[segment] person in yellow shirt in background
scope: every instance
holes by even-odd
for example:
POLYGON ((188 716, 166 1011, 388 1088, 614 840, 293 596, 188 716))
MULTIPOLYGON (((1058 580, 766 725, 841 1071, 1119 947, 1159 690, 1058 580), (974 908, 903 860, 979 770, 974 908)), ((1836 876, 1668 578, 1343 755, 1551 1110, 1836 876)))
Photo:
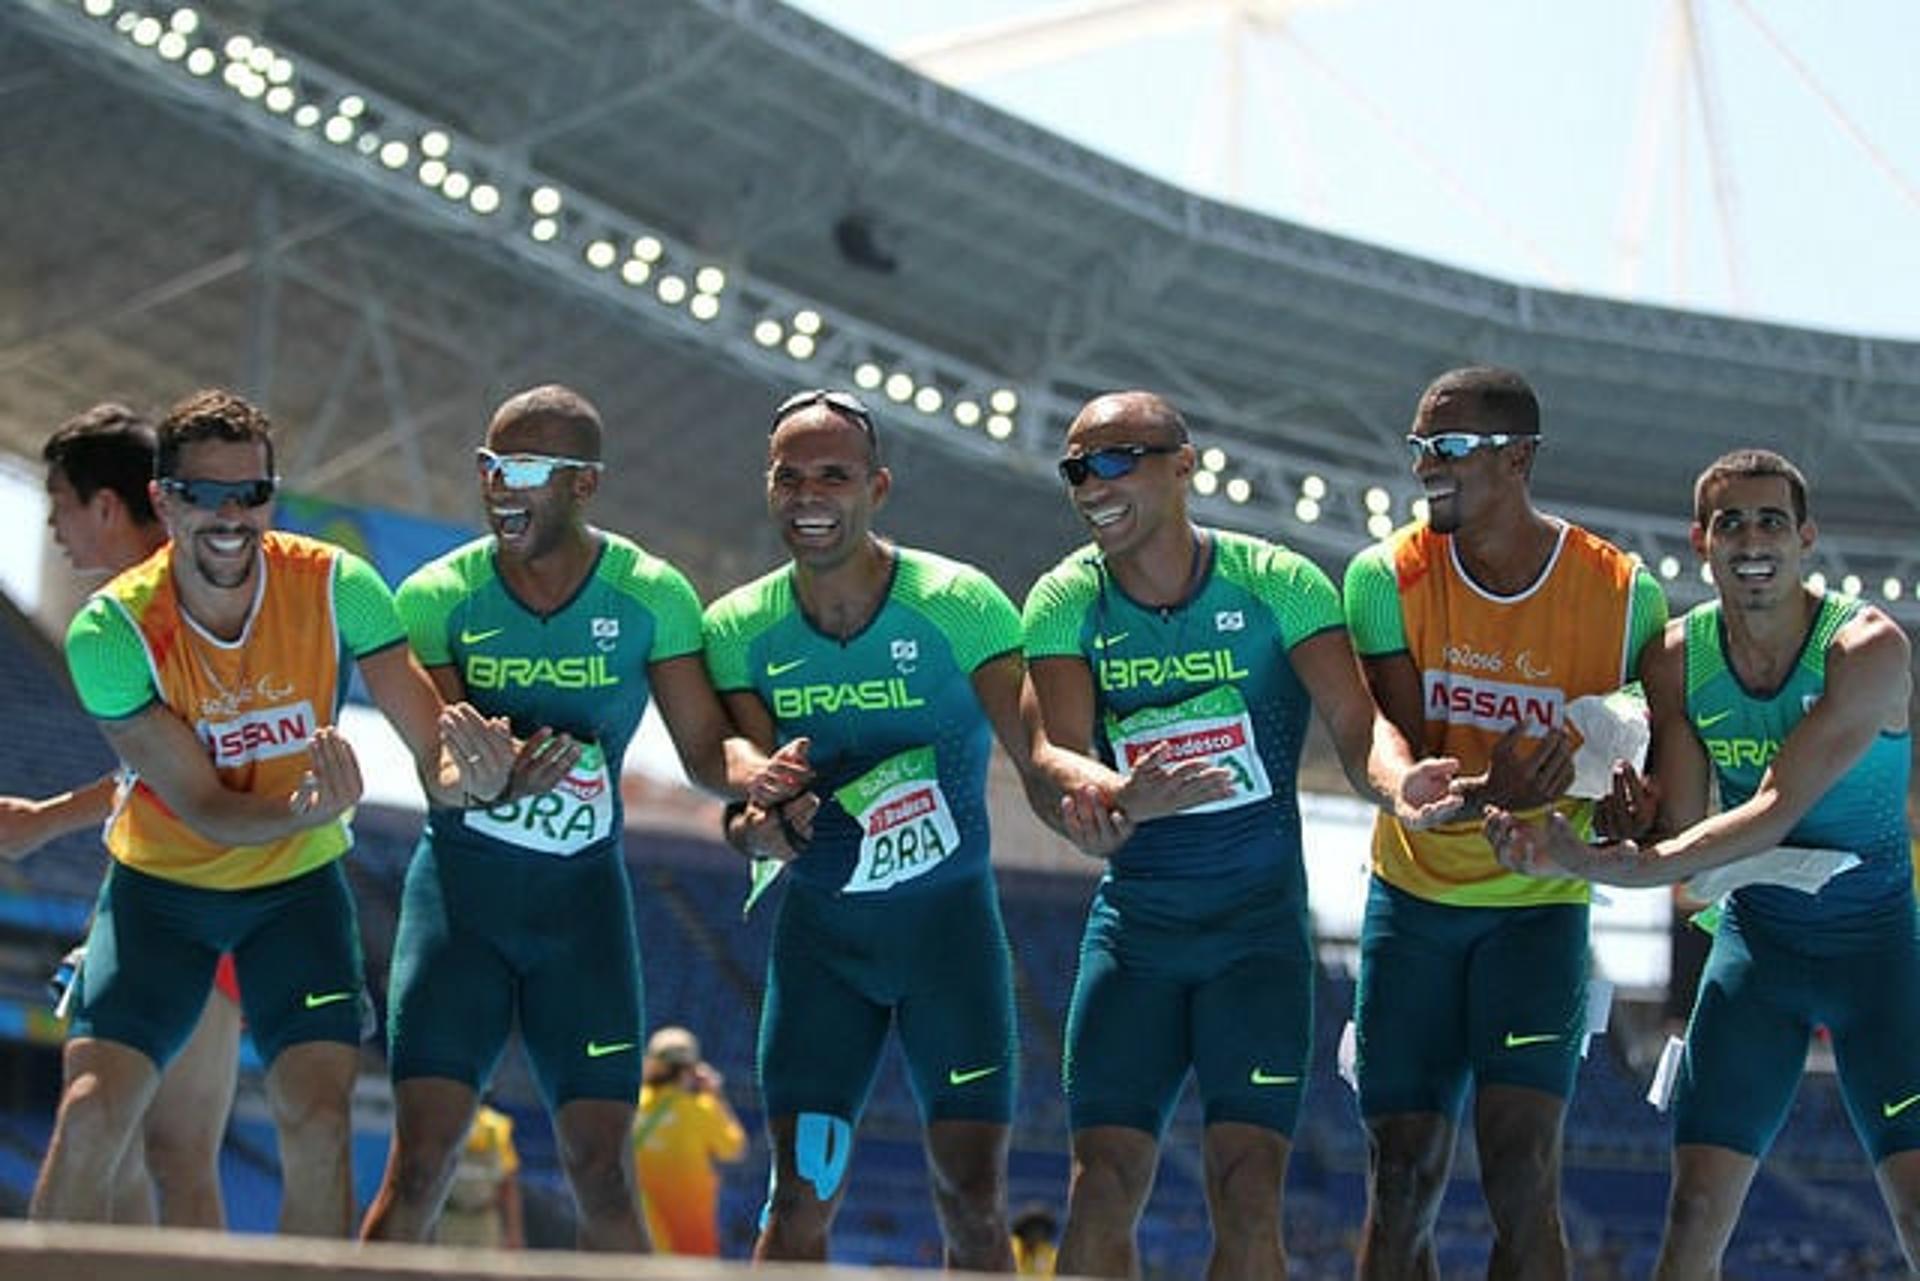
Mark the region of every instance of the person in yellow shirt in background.
POLYGON ((432 1236, 438 1244, 509 1249, 525 1249, 524 1210, 518 1178, 520 1159, 513 1141, 513 1123, 510 1117, 482 1103, 477 1110, 458 1161, 445 1205, 432 1236))
POLYGON ((722 1075, 702 1059, 698 1039, 685 1028, 669 1026, 655 1032, 648 1044, 632 1141, 637 1185, 655 1249, 662 1253, 715 1256, 719 1253, 718 1211, 719 1179, 713 1163, 739 1161, 746 1149, 746 1135, 724 1095, 722 1075))
POLYGON ((1012 1218, 1009 1225, 1017 1275, 1050 1278, 1055 1275, 1057 1254, 1058 1220, 1054 1213, 1043 1205, 1027 1206, 1012 1218))

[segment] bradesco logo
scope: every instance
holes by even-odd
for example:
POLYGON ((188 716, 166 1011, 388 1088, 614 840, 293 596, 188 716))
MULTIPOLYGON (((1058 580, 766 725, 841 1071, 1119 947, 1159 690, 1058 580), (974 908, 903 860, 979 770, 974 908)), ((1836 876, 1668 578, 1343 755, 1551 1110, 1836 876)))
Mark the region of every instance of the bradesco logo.
POLYGON ((608 657, 604 654, 556 659, 541 657, 506 656, 500 657, 471 653, 466 656, 465 681, 469 689, 529 688, 543 685, 564 690, 614 688, 622 683, 619 675, 610 670, 608 657))
POLYGON ((1426 719, 1467 725, 1504 732, 1518 722, 1535 732, 1545 732, 1563 723, 1565 696, 1561 689, 1486 680, 1456 672, 1428 670, 1424 674, 1426 719))
POLYGON ((1129 766, 1150 748, 1165 743, 1166 763, 1170 764, 1197 757, 1210 757, 1247 748, 1248 740, 1244 723, 1235 721, 1147 742, 1127 744, 1127 753, 1129 766))
POLYGON ((196 727, 197 735, 207 747, 216 768, 232 768, 254 761, 274 759, 305 751, 316 726, 316 719, 310 700, 289 705, 262 709, 216 723, 201 720, 196 727))
POLYGON ((1184 683, 1217 684, 1241 679, 1251 675, 1247 668, 1239 666, 1232 650, 1221 648, 1154 657, 1140 657, 1100 660, 1098 664, 1101 689, 1112 691, 1184 683))
POLYGON ((855 682, 829 683, 776 687, 772 690, 775 717, 794 718, 817 714, 833 714, 843 710, 877 711, 910 709, 925 706, 925 700, 912 695, 904 676, 855 682))

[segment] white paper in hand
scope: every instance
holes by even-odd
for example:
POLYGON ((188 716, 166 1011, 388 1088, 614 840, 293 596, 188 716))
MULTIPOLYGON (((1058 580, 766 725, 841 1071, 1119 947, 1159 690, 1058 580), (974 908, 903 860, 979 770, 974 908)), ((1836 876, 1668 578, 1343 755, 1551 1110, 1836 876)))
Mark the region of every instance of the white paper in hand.
POLYGON ((1712 902, 1735 890, 1750 885, 1763 884, 1783 887, 1814 895, 1834 877, 1860 864, 1859 856, 1845 851, 1816 848, 1781 846, 1698 874, 1688 884, 1688 894, 1701 901, 1712 902))
POLYGON ((1572 700, 1565 708, 1566 721, 1582 736, 1574 755, 1575 776, 1569 795, 1596 800, 1610 793, 1613 762, 1624 759, 1638 771, 1644 771, 1651 734, 1646 703, 1637 691, 1622 690, 1603 695, 1587 695, 1572 700))

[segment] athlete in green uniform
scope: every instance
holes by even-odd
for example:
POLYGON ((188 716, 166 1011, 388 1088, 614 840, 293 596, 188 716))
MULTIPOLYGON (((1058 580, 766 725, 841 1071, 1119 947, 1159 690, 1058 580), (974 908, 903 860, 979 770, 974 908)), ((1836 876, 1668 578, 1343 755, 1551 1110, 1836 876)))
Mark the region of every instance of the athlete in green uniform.
POLYGON ((891 488, 868 410, 843 392, 803 392, 779 407, 769 440, 768 507, 792 562, 718 600, 707 610, 707 662, 734 719, 762 749, 805 747, 816 775, 815 792, 777 814, 755 806, 732 818, 729 835, 739 849, 787 861, 787 889, 777 908, 758 1059, 775 1160, 757 1258, 823 1260, 852 1141, 891 1024, 897 1026, 922 1114, 948 1263, 958 1269, 1010 1272, 1012 1263, 1005 1211, 1005 1169, 1017 1060, 1010 960, 990 870, 985 790, 990 744, 996 736, 1020 764, 1027 753, 1020 717, 1020 625, 1011 601, 978 569, 877 538, 870 522, 891 488))
POLYGON ((1152 1185, 1160 1137, 1189 1070, 1196 1073, 1206 1114, 1205 1167, 1215 1241, 1209 1276, 1264 1279, 1285 1274, 1277 1211, 1310 1050, 1313 965, 1295 778, 1310 707, 1319 707, 1356 789, 1419 824, 1451 811, 1452 761, 1414 762, 1403 737, 1376 711, 1361 680, 1331 581, 1307 559, 1260 539, 1194 526, 1185 496, 1197 460, 1183 419, 1170 403, 1147 392, 1125 392, 1093 399, 1069 426, 1061 468, 1075 512, 1090 525, 1094 540, 1040 580, 1026 601, 1025 646, 1045 739, 1033 751, 1065 795, 1066 828, 1084 848, 1109 858, 1090 913, 1067 1031, 1065 1078, 1072 1123, 1073 1181, 1058 1266, 1062 1274, 1126 1277, 1139 1271, 1133 1230, 1152 1185), (1144 773, 1160 776, 1145 788, 1204 802, 1178 815, 1142 796, 1144 773))
MULTIPOLYGON (((396 1086, 396 1130, 386 1178, 363 1229, 367 1238, 424 1240, 443 1202, 476 1106, 517 1016, 536 1079, 554 1113, 560 1155, 579 1207, 578 1241, 584 1249, 645 1249, 625 1154, 645 1041, 639 953, 621 843, 620 763, 650 697, 655 697, 689 774, 710 788, 740 792, 765 762, 731 728, 701 666, 700 605, 685 577, 629 540, 591 528, 585 515, 601 474, 601 420, 591 404, 567 388, 547 385, 513 396, 494 414, 478 464, 492 533, 419 569, 404 582, 397 597, 413 648, 447 699, 471 698, 474 715, 449 714, 446 735, 483 779, 460 807, 434 807, 406 881, 395 945, 390 1002, 391 1066, 396 1086)), ((805 785, 804 771, 794 771, 789 791, 805 785)))
POLYGON ((1785 1121, 1815 1025, 1829 1028, 1846 1104, 1902 1241, 1909 1267, 1920 1270, 1920 926, 1916 925, 1905 808, 1910 762, 1910 647, 1898 625, 1872 606, 1808 588, 1800 575, 1815 538, 1802 474, 1775 452, 1745 449, 1717 459, 1697 480, 1692 541, 1713 575, 1719 598, 1672 623, 1646 664, 1645 679, 1654 730, 1652 787, 1621 766, 1610 819, 1617 830, 1672 834, 1586 847, 1563 820, 1543 828, 1495 811, 1487 831, 1509 867, 1630 886, 1674 883, 1781 845, 1848 851, 1860 859, 1813 894, 1761 882, 1734 891, 1720 921, 1690 1024, 1675 1097, 1674 1171, 1666 1235, 1655 1276, 1714 1278, 1760 1160, 1785 1121), (1708 816, 1709 783, 1719 786, 1722 810, 1708 816))

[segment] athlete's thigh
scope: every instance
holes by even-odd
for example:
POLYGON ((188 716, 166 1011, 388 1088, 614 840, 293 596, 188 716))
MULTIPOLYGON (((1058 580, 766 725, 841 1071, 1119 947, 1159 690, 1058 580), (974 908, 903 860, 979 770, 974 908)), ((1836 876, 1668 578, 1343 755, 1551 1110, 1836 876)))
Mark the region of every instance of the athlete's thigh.
POLYGON ((1313 1004, 1313 956, 1304 907, 1292 911, 1297 920, 1278 938, 1269 930, 1259 945, 1195 988, 1191 999, 1192 1057, 1207 1124, 1238 1123, 1257 1126, 1291 1136, 1303 1097, 1312 1050, 1313 1004))
POLYGON ((1471 954, 1468 969, 1468 1042, 1475 1075, 1480 1084, 1519 1086, 1566 1098, 1571 1095, 1584 1040, 1589 941, 1587 907, 1564 904, 1537 907, 1485 909, 1485 928, 1471 954))
POLYGON ((536 867, 540 896, 549 909, 539 927, 534 963, 522 974, 518 990, 521 1029, 529 1061, 550 1105, 556 1109, 578 1098, 632 1103, 640 1086, 644 1008, 639 948, 630 885, 617 847, 560 867, 536 867))
POLYGON ((1358 1090, 1361 1112, 1368 1117, 1407 1112, 1429 1112, 1457 1119, 1471 1070, 1467 1041, 1468 938, 1461 933, 1460 910, 1429 903, 1391 887, 1376 877, 1371 881, 1362 929, 1355 1011, 1358 1090))
POLYGON ((220 950, 201 927, 216 926, 199 907, 212 892, 174 884, 113 862, 102 885, 74 988, 69 1036, 108 1040, 137 1049, 162 1069, 183 1046, 205 1004, 220 950))
POLYGON ((1894 1153, 1920 1149, 1920 944, 1915 917, 1909 911, 1866 946, 1820 961, 1821 1017, 1831 1032, 1839 1081, 1856 1132, 1876 1166, 1894 1153))
POLYGON ((362 1040, 364 973, 356 909, 339 860, 259 893, 254 920, 232 949, 249 1031, 262 1061, 271 1064, 283 1048, 307 1041, 330 1041, 356 1046, 362 1040))
MULTIPOLYGON (((863 941, 853 935, 872 926, 877 916, 866 904, 850 909, 811 887, 795 882, 783 897, 773 929, 757 1054, 760 1081, 767 1114, 805 1119, 810 1114, 852 1124, 860 1116, 872 1085, 891 1021, 891 1008, 861 982, 863 941)), ((813 1131, 802 1125, 802 1138, 813 1131)))
MULTIPOLYGON (((407 872, 393 950, 389 987, 389 1059, 394 1081, 430 1077, 450 1079, 478 1092, 489 1077, 511 1030, 515 975, 489 934, 490 921, 476 919, 475 905, 484 899, 486 887, 454 883, 453 878, 475 879, 482 869, 460 867, 460 854, 439 852, 431 842, 423 839, 407 872)), ((512 886, 498 888, 497 898, 511 898, 512 886)))
POLYGON ((1741 931, 1730 912, 1720 924, 1705 968, 1689 1025, 1673 1102, 1674 1143, 1723 1147, 1758 1159, 1766 1153, 1784 1122, 1803 1070, 1812 1024, 1800 994, 1799 959, 1741 931))
POLYGON ((1010 952, 992 879, 983 876, 948 890, 926 893, 902 902, 894 924, 906 981, 897 1012, 898 1027, 913 1087, 926 1122, 961 1121, 1010 1122, 1017 1090, 1018 1050, 1010 952))
POLYGON ((1158 1139, 1169 1120, 1191 1061, 1189 989, 1182 981, 1145 971, 1142 952, 1150 946, 1109 911, 1104 894, 1096 895, 1081 946, 1079 968, 1067 1017, 1063 1074, 1071 1127, 1076 1132, 1102 1126, 1120 1126, 1142 1131, 1158 1139))

